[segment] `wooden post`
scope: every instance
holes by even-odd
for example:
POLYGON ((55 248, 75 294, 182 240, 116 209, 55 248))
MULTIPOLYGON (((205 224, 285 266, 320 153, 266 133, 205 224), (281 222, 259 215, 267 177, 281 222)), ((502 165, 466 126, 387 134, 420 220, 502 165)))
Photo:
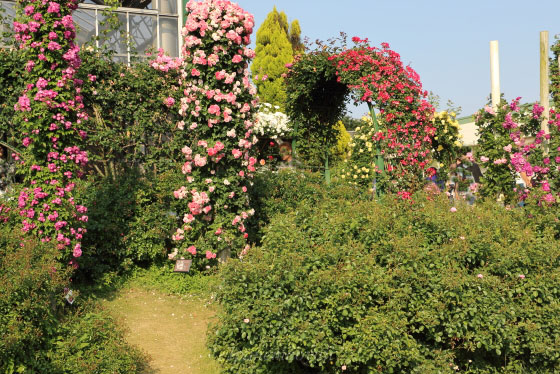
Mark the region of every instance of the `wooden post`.
POLYGON ((550 104, 549 100, 549 44, 548 31, 541 31, 540 34, 540 104, 544 109, 544 118, 541 125, 541 129, 546 133, 549 133, 549 129, 548 125, 550 104))
POLYGON ((494 111, 497 111, 500 100, 501 91, 500 90, 500 79, 499 58, 499 54, 498 41, 490 41, 490 55, 491 93, 492 107, 494 111))

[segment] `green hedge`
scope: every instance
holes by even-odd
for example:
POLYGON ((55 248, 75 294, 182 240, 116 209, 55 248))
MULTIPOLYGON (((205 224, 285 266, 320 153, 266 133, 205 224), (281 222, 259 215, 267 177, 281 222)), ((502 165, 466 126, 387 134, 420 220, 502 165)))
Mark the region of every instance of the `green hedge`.
POLYGON ((22 238, 20 233, 12 224, 14 220, 13 210, 6 214, 6 201, 0 200, 0 294, 0 373, 10 374, 15 373, 65 374, 118 373, 126 374, 139 372, 146 360, 139 350, 126 344, 122 329, 107 312, 81 297, 77 297, 73 305, 69 305, 64 298, 65 287, 70 287, 70 270, 61 265, 56 258, 58 249, 52 244, 38 242, 31 237, 22 238))
POLYGON ((554 238, 553 230, 535 230, 523 210, 507 210, 496 205, 458 206, 458 212, 452 212, 446 200, 431 201, 420 199, 415 204, 387 199, 384 203, 363 202, 347 198, 353 193, 342 188, 329 192, 331 196, 316 204, 302 204, 285 214, 276 216, 266 230, 263 245, 254 249, 241 261, 232 261, 222 268, 222 281, 218 296, 222 306, 218 321, 209 335, 209 347, 228 373, 341 373, 407 373, 442 373, 459 371, 469 373, 554 373, 560 371, 560 242, 554 238))

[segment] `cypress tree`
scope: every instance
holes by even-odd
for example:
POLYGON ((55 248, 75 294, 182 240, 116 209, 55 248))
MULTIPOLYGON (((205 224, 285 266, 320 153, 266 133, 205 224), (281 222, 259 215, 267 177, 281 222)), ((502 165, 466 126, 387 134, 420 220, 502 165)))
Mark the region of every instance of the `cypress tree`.
POLYGON ((258 30, 256 36, 256 55, 251 68, 254 81, 258 89, 258 94, 262 102, 266 102, 280 107, 284 111, 286 95, 282 74, 286 72, 286 64, 292 62, 294 53, 300 53, 303 49, 299 35, 301 31, 297 20, 293 21, 290 27, 285 12, 280 12, 274 7, 258 30))

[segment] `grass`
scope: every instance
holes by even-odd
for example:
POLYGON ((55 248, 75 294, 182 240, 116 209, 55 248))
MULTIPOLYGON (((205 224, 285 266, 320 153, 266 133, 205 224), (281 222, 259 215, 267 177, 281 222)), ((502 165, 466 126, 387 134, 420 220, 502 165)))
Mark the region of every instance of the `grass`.
POLYGON ((213 276, 174 274, 169 269, 160 267, 141 271, 123 284, 122 288, 104 302, 108 309, 115 315, 121 318, 127 328, 126 338, 128 342, 139 347, 150 356, 149 366, 142 374, 171 374, 178 373, 201 374, 216 374, 220 372, 219 366, 209 355, 206 345, 206 333, 208 324, 214 316, 217 306, 213 301, 211 289, 216 280, 213 276))

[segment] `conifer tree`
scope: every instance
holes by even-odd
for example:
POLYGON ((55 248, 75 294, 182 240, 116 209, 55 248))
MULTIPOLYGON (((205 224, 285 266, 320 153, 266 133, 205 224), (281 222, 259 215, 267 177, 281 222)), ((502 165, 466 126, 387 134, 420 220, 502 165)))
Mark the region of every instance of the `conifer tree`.
POLYGON ((256 38, 256 56, 251 67, 254 82, 258 88, 258 92, 261 102, 265 102, 278 106, 283 110, 285 105, 286 95, 282 74, 286 72, 285 65, 293 60, 294 54, 303 52, 300 36, 301 29, 297 20, 293 21, 291 25, 288 22, 287 16, 284 12, 280 12, 274 7, 258 30, 256 38))

